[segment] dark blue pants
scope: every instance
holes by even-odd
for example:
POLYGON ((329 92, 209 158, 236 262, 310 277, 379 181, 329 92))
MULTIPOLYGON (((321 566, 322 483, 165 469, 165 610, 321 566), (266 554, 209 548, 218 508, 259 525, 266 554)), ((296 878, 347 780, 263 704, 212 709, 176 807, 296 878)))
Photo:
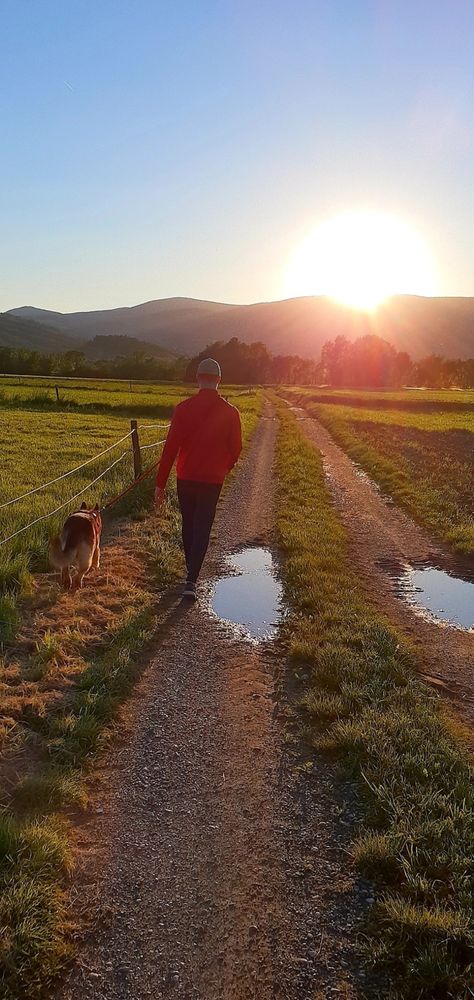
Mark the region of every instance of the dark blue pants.
POLYGON ((182 537, 187 569, 187 580, 196 584, 208 546, 211 530, 222 485, 177 479, 177 491, 182 520, 182 537))

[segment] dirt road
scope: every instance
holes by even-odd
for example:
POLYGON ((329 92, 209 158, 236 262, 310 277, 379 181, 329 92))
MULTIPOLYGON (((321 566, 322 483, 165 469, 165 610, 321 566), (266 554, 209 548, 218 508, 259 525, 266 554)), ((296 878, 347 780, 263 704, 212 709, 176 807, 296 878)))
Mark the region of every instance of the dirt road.
POLYGON ((352 560, 366 592, 373 602, 408 638, 416 651, 417 660, 426 679, 449 699, 464 722, 474 733, 474 634, 428 621, 414 612, 411 606, 397 596, 388 568, 401 563, 422 561, 443 562, 443 555, 423 531, 399 508, 385 500, 368 477, 363 474, 335 442, 328 431, 315 419, 307 416, 304 410, 296 408, 296 413, 307 437, 322 453, 329 485, 348 532, 352 560))
MULTIPOLYGON (((71 890, 72 910, 88 916, 89 928, 79 943, 78 958, 62 990, 54 992, 64 1000, 161 1000, 314 1000, 333 997, 355 998, 354 928, 369 891, 355 884, 345 852, 354 812, 350 789, 334 781, 330 763, 317 760, 310 779, 303 774, 304 757, 296 741, 289 742, 285 730, 291 707, 284 696, 286 668, 276 643, 258 646, 241 638, 213 616, 205 600, 184 610, 175 599, 158 637, 154 656, 124 716, 121 736, 101 769, 91 808, 82 823, 78 836, 79 864, 71 890)), ((220 506, 206 571, 209 583, 223 570, 223 559, 232 549, 257 542, 271 542, 273 523, 272 468, 276 426, 270 410, 261 421, 250 448, 220 506)))

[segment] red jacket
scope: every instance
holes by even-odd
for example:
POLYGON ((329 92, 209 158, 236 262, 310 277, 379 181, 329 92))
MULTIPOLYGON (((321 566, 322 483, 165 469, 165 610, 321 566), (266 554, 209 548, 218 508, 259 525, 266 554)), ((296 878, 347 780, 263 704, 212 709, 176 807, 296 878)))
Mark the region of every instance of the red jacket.
POLYGON ((239 411, 220 396, 216 390, 201 389, 197 394, 181 402, 175 409, 157 472, 156 483, 157 487, 164 488, 177 455, 177 477, 184 480, 218 484, 222 483, 226 475, 234 467, 242 448, 240 415, 239 411))

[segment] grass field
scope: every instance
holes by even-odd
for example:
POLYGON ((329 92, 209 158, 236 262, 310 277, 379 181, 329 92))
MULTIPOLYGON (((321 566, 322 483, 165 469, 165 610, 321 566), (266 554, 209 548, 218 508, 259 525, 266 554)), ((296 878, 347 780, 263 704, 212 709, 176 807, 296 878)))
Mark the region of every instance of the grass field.
POLYGON ((474 531, 473 508, 474 484, 474 393, 418 392, 415 407, 411 390, 401 393, 319 392, 309 390, 287 389, 284 394, 293 404, 303 406, 323 423, 342 447, 380 486, 389 495, 435 536, 451 545, 458 552, 470 555, 474 554, 474 531))
POLYGON ((189 393, 191 387, 139 385, 129 390, 127 383, 91 383, 65 382, 58 384, 59 402, 54 386, 48 387, 47 385, 31 386, 0 385, 0 409, 18 408, 59 412, 87 412, 123 415, 128 415, 132 410, 135 417, 148 416, 158 418, 166 416, 172 407, 189 393))
MULTIPOLYGON (((16 409, 9 411, 9 434, 4 443, 0 492, 0 503, 4 503, 74 468, 125 436, 130 431, 130 422, 119 417, 71 414, 60 415, 16 409)), ((83 488, 126 451, 126 456, 115 468, 84 496, 87 503, 101 502, 112 495, 119 487, 133 479, 130 439, 73 475, 27 498, 0 510, 0 538, 4 538, 21 526, 52 509, 83 488)), ((37 553, 44 547, 45 540, 65 515, 59 514, 56 518, 33 529, 26 537, 22 535, 9 547, 9 551, 37 553)), ((160 435, 160 429, 146 431, 143 438, 146 442, 156 440, 160 435)), ((0 561, 4 561, 0 548, 0 561)))
POLYGON ((308 741, 319 751, 336 756, 351 774, 358 777, 366 817, 352 850, 355 865, 375 883, 376 902, 367 927, 366 958, 388 977, 374 992, 398 1000, 442 1000, 472 997, 474 946, 474 796, 471 769, 434 696, 418 682, 411 656, 403 641, 368 604, 349 559, 345 532, 330 499, 319 454, 304 438, 294 416, 282 407, 277 469, 278 482, 277 505, 279 540, 285 555, 282 568, 290 614, 284 626, 284 639, 294 663, 308 678, 301 695, 308 741))
MULTIPOLYGON (((102 413, 138 417, 167 418, 176 404, 195 390, 194 386, 174 383, 130 383, 125 381, 65 379, 28 379, 22 377, 20 381, 10 378, 0 379, 0 409, 17 408, 61 412, 102 413), (56 394, 56 386, 58 390, 59 401, 56 394)), ((234 386, 230 387, 223 386, 221 391, 230 401, 247 395, 245 387, 234 386)))
POLYGON ((333 388, 312 388, 303 388, 304 393, 310 394, 313 401, 323 403, 340 403, 346 405, 359 405, 366 406, 370 404, 371 408, 400 408, 406 410, 430 411, 436 409, 469 409, 474 410, 474 390, 440 390, 424 389, 372 390, 333 388))

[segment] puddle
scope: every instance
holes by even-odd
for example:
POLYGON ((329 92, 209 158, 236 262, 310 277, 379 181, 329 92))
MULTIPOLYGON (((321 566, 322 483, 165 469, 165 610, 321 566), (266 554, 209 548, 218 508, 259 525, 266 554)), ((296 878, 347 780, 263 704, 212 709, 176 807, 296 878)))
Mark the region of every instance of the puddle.
POLYGON ((212 609, 219 618, 240 626, 254 639, 260 641, 269 639, 275 634, 281 617, 282 587, 275 575, 272 554, 268 549, 260 547, 246 549, 230 557, 228 563, 237 574, 220 579, 215 586, 212 598, 212 609))
POLYGON ((404 574, 398 578, 401 595, 417 609, 431 619, 468 630, 474 628, 474 582, 467 581, 451 575, 445 571, 435 567, 407 567, 404 574))

